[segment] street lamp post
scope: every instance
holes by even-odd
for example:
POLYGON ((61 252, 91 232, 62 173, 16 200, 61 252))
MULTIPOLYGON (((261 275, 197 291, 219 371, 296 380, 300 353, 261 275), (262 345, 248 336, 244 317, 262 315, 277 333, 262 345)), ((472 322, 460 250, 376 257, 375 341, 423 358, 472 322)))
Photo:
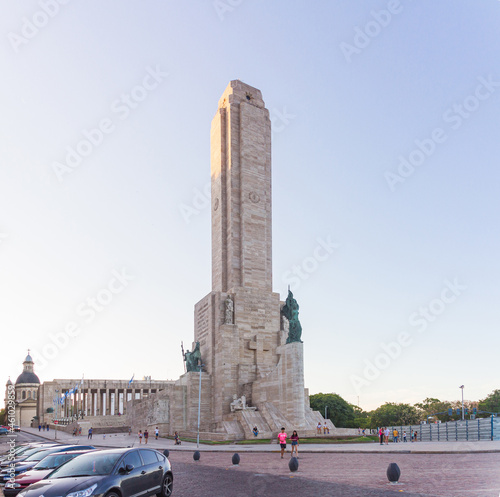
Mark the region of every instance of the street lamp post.
POLYGON ((59 390, 55 390, 56 396, 56 417, 54 425, 55 425, 55 436, 54 440, 57 440, 57 425, 58 425, 57 421, 58 417, 59 399, 59 394, 58 396, 59 390))
POLYGON ((198 412, 197 433, 197 448, 199 448, 200 424, 201 406, 201 382, 202 374, 201 376, 203 364, 202 366, 201 361, 200 359, 199 366, 199 395, 198 412))
POLYGON ((462 391, 462 422, 465 418, 464 403, 464 385, 462 385, 459 387, 462 391))
POLYGON ((329 407, 330 406, 325 406, 325 420, 327 420, 327 410, 329 407))

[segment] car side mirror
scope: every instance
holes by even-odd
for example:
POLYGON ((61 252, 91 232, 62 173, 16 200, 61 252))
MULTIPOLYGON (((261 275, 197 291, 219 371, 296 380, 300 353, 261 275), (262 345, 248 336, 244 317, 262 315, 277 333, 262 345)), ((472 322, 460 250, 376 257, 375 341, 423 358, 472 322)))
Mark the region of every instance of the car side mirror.
POLYGON ((119 473, 122 474, 126 474, 131 472, 134 468, 134 466, 129 464, 127 464, 124 468, 123 466, 119 468, 119 473))

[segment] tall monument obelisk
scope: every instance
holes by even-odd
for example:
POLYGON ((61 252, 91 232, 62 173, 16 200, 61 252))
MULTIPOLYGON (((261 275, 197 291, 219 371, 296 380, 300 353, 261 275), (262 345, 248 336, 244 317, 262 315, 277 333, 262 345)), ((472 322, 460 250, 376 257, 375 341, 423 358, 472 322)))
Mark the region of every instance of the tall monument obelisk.
POLYGON ((271 434, 283 424, 301 429, 314 429, 318 421, 309 416, 308 397, 304 387, 303 342, 286 343, 287 333, 282 324, 280 295, 272 291, 271 135, 271 121, 260 91, 236 79, 230 82, 219 101, 218 108, 211 127, 212 237, 212 292, 195 305, 195 342, 199 342, 204 368, 210 379, 210 405, 203 406, 210 415, 213 431, 229 433, 239 437, 242 426, 245 434, 251 433, 252 422, 271 434))

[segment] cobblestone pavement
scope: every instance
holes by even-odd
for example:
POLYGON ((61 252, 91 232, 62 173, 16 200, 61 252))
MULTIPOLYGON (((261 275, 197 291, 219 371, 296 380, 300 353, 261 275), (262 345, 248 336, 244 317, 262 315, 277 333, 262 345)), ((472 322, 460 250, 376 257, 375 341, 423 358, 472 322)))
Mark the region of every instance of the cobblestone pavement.
POLYGON ((259 453, 240 453, 241 460, 238 468, 231 465, 231 454, 225 453, 203 452, 199 462, 194 463, 191 452, 171 452, 169 458, 173 464, 175 489, 174 496, 185 497, 192 495, 238 497, 271 496, 275 497, 311 495, 318 496, 392 496, 403 493, 409 496, 476 497, 497 497, 500 492, 500 454, 324 454, 299 454, 299 471, 291 473, 288 467, 289 458, 281 460, 279 454, 259 453), (387 466, 392 462, 396 462, 401 470, 400 485, 389 485, 386 475, 387 466))
MULTIPOLYGON (((300 447, 299 471, 291 473, 288 467, 289 452, 282 461, 276 446, 201 446, 201 460, 195 464, 192 457, 197 444, 183 443, 182 447, 175 447, 170 439, 150 440, 148 447, 160 449, 168 448, 174 472, 174 497, 259 497, 344 496, 348 497, 369 496, 392 496, 403 493, 409 496, 478 497, 500 497, 500 453, 486 442, 482 445, 464 443, 454 446, 442 442, 440 452, 449 449, 447 453, 404 453, 395 451, 388 453, 373 452, 375 444, 358 444, 358 453, 338 452, 340 446, 329 446, 324 448, 304 446, 300 447), (391 462, 397 463, 401 470, 400 485, 389 485, 386 476, 386 469, 391 462), (232 467, 231 458, 234 452, 240 453, 241 461, 238 467, 232 467), (482 452, 483 447, 493 452, 482 452)), ((118 436, 95 437, 94 445, 127 446, 136 437, 118 436)), ((38 433, 21 433, 21 438, 32 437, 39 440, 38 433)), ((71 436, 64 440, 73 443, 77 441, 71 436)), ((87 439, 83 436, 80 443, 87 439)))

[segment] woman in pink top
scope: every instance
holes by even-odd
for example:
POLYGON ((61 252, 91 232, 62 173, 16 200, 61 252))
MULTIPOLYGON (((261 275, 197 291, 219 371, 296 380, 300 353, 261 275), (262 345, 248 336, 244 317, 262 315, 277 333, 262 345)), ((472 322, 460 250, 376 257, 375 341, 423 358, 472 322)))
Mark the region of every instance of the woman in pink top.
POLYGON ((280 443, 281 449, 281 457, 283 460, 284 454, 284 452, 286 448, 286 443, 287 435, 283 426, 281 430, 277 437, 278 439, 278 443, 280 443))

